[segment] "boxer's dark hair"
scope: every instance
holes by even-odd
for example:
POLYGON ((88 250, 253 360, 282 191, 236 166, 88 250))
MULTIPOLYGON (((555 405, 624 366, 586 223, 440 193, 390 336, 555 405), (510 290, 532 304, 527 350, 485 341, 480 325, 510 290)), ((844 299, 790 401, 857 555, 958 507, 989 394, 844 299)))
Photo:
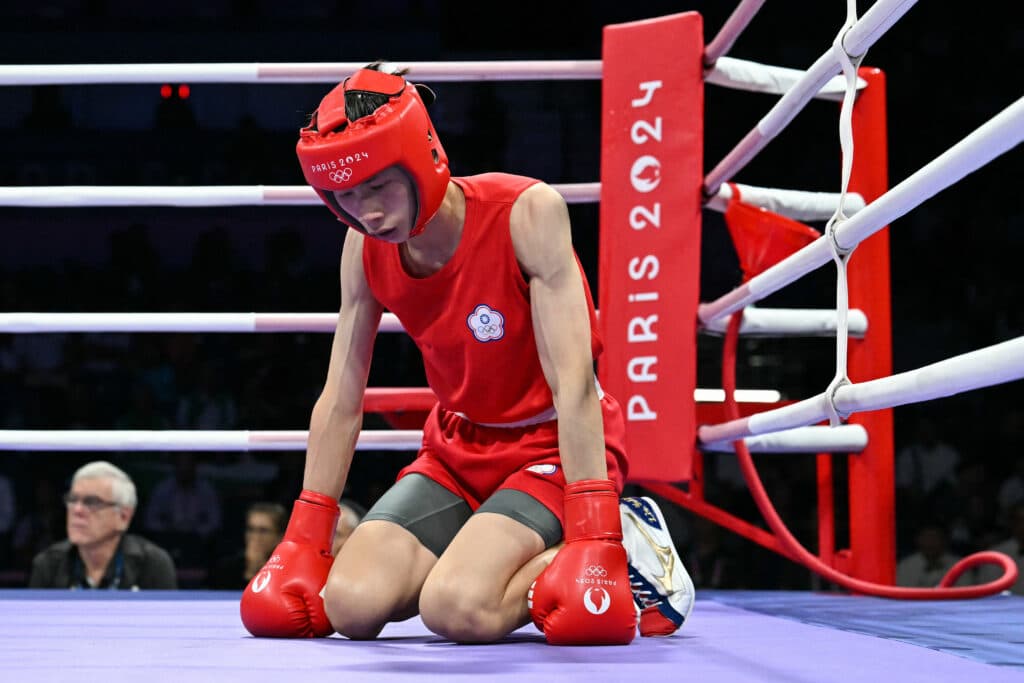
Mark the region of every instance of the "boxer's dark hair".
MULTIPOLYGON (((362 91, 353 91, 345 93, 345 104, 346 118, 350 122, 372 114, 389 100, 389 95, 362 91)), ((363 68, 376 71, 382 71, 396 75, 403 76, 410 71, 406 68, 397 69, 381 68, 390 66, 390 63, 384 60, 375 60, 363 68)))

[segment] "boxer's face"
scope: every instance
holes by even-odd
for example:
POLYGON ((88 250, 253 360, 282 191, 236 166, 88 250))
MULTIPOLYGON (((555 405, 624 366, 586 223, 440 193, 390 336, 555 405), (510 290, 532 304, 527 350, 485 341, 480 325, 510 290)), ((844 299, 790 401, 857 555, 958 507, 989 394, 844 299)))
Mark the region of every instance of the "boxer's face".
POLYGON ((113 485, 110 479, 101 477, 82 479, 74 483, 65 500, 67 508, 67 529, 68 539, 76 546, 86 546, 111 539, 126 530, 132 511, 118 506, 112 499, 113 485))
POLYGON ((389 242, 398 243, 406 241, 412 229, 416 207, 414 187, 408 175, 397 166, 392 166, 350 189, 333 191, 334 198, 344 212, 359 221, 369 236, 389 242))

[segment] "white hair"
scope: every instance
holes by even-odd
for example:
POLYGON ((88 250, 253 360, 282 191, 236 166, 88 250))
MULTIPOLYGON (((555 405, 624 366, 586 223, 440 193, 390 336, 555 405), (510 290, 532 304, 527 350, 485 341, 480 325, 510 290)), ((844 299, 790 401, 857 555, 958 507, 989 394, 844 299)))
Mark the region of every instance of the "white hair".
POLYGON ((81 479, 106 478, 111 480, 113 501, 121 507, 134 509, 137 504, 137 495, 136 488, 132 480, 126 472, 107 461, 94 461, 80 467, 74 474, 71 481, 72 486, 81 479))

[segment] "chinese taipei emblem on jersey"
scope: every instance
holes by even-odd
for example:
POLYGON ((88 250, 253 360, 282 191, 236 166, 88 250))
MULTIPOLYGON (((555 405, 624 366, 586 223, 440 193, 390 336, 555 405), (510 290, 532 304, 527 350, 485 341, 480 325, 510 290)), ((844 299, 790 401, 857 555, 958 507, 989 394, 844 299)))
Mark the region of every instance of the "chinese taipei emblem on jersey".
POLYGON ((479 304, 467 318, 467 324, 476 339, 481 342, 497 341, 504 336, 504 318, 502 314, 492 309, 485 304, 479 304))

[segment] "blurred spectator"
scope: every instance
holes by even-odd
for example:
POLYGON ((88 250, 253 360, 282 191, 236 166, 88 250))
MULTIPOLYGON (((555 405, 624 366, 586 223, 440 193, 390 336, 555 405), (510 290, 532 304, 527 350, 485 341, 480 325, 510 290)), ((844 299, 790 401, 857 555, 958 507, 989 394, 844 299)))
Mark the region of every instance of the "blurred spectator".
MULTIPOLYGON (((916 529, 912 526, 916 520, 941 518, 943 514, 949 515, 948 504, 957 489, 957 468, 961 460, 960 453, 940 435, 937 424, 928 415, 919 415, 916 420, 914 438, 897 452, 895 458, 895 482, 897 498, 901 511, 897 523, 898 538, 910 538, 916 536, 916 529)), ((909 549, 904 544, 899 550, 905 552, 909 549)))
MULTIPOLYGON (((1008 524, 1010 537, 990 549, 1009 555, 1016 563, 1019 571, 1018 579, 1010 589, 1013 594, 1024 595, 1024 501, 1013 506, 1008 512, 1008 524)), ((978 580, 984 582, 995 580, 1001 575, 1001 570, 997 566, 987 564, 980 567, 977 572, 978 580)))
POLYGON ((194 453, 187 452, 176 454, 174 473, 158 483, 153 491, 146 509, 145 526, 149 532, 170 532, 196 536, 205 539, 221 528, 221 502, 216 490, 208 480, 198 475, 198 464, 194 453))
MULTIPOLYGON (((962 558, 948 551, 948 532, 941 524, 929 523, 919 527, 915 538, 917 550, 899 561, 896 568, 896 582, 898 586, 911 587, 936 587, 952 566, 962 558)), ((969 575, 965 574, 954 584, 959 586, 969 584, 969 575)))
POLYGON ((360 522, 366 511, 360 504, 350 499, 343 498, 339 501, 340 515, 336 528, 332 548, 332 555, 336 556, 356 527, 360 522))
POLYGON ((41 476, 34 479, 31 500, 31 508, 19 517, 14 528, 12 543, 14 558, 14 568, 25 571, 30 567, 32 559, 43 550, 64 537, 66 523, 57 488, 51 479, 41 476))
POLYGON ((237 405, 234 397, 226 386, 223 367, 208 360, 200 365, 194 385, 178 398, 176 423, 179 428, 206 430, 231 429, 236 428, 238 416, 237 405))
POLYGON ((896 454, 896 486, 919 496, 927 497, 944 488, 952 488, 956 482, 956 469, 960 461, 960 455, 956 448, 943 440, 934 421, 925 415, 917 419, 915 439, 896 454))
POLYGON ((170 429, 172 423, 157 405, 152 388, 148 384, 137 383, 132 387, 131 396, 131 402, 126 411, 116 417, 115 422, 116 429, 157 430, 163 430, 170 429))
POLYGON ((126 533, 136 509, 137 499, 135 485, 126 473, 108 462, 94 461, 79 468, 72 477, 71 488, 64 497, 67 513, 67 539, 54 544, 37 555, 33 560, 29 588, 44 588, 169 589, 177 588, 174 563, 168 553, 158 546, 139 536, 126 533))
POLYGON ((63 101, 61 86, 51 85, 36 86, 31 89, 32 97, 31 109, 21 123, 26 130, 35 130, 50 133, 54 131, 64 131, 70 128, 72 121, 70 113, 63 101))
POLYGON ((164 285, 161 260, 150 234, 151 228, 146 223, 133 223, 127 227, 114 230, 108 237, 109 263, 107 268, 102 271, 105 299, 112 309, 131 312, 153 310, 160 306, 159 293, 164 285))
POLYGON ((1019 455, 1015 462, 1013 473, 1002 482, 998 491, 997 499, 1001 511, 1005 513, 1011 510, 1019 503, 1024 503, 1024 455, 1019 455))
POLYGON ((242 590, 269 558, 273 550, 281 540, 287 525, 288 517, 286 509, 278 503, 264 502, 255 502, 248 508, 244 536, 244 549, 217 562, 211 570, 208 585, 210 589, 225 590, 242 590))
POLYGON ((950 493, 931 503, 932 509, 939 518, 947 522, 951 550, 956 554, 967 555, 990 546, 999 540, 997 529, 1000 517, 996 493, 997 489, 989 475, 989 469, 985 461, 973 457, 958 468, 956 485, 950 493))
POLYGON ((10 480, 6 475, 0 474, 0 568, 8 564, 11 547, 11 533, 14 527, 16 519, 16 503, 14 489, 10 480))

